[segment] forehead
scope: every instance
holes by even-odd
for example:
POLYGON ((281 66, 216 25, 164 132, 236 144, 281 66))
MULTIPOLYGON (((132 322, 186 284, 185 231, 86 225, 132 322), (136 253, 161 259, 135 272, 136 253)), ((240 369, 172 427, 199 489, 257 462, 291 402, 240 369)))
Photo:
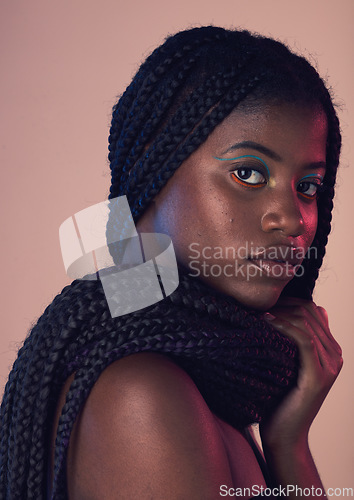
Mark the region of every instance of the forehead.
POLYGON ((223 120, 210 135, 203 146, 217 155, 226 154, 235 144, 245 141, 253 141, 272 149, 281 157, 285 157, 290 154, 299 156, 303 153, 306 157, 310 155, 319 160, 325 160, 327 136, 327 117, 321 108, 295 105, 291 104, 280 104, 278 105, 264 105, 256 109, 248 110, 235 108, 227 118, 223 120))

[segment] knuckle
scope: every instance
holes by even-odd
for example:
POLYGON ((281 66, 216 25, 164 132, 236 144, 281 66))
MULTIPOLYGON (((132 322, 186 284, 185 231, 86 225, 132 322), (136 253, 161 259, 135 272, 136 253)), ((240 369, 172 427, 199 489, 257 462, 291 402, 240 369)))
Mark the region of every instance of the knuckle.
POLYGON ((294 314, 298 321, 302 323, 307 328, 309 327, 310 323, 311 314, 307 308, 303 306, 300 306, 295 309, 294 314))
POLYGON ((327 316, 328 316, 327 312, 325 308, 321 306, 315 306, 317 307, 317 311, 318 310, 327 316))
POLYGON ((309 322, 306 318, 303 318, 301 322, 301 325, 303 329, 307 331, 307 332, 312 331, 311 326, 309 322))
POLYGON ((327 371, 327 376, 329 381, 333 383, 339 374, 342 368, 343 364, 343 360, 342 358, 338 358, 340 359, 334 361, 329 367, 327 371))
POLYGON ((307 310, 305 306, 303 305, 301 305, 297 307, 297 314, 301 316, 306 316, 308 311, 307 310))
POLYGON ((299 342, 300 346, 305 350, 310 351, 314 350, 315 346, 315 343, 313 338, 309 335, 304 334, 301 338, 299 342))

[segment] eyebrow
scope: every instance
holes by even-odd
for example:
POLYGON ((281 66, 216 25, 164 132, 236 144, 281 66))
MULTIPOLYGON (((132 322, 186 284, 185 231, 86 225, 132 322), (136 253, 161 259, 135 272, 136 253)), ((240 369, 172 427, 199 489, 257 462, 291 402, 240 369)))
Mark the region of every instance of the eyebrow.
POLYGON ((235 150, 244 148, 247 149, 253 149, 258 151, 259 152, 264 154, 270 158, 276 161, 281 161, 281 157, 276 153, 267 147, 253 141, 242 141, 242 142, 234 144, 222 153, 222 155, 227 154, 227 153, 235 150))
MULTIPOLYGON (((282 158, 276 153, 274 151, 263 145, 253 141, 242 141, 242 142, 234 144, 222 153, 222 156, 232 151, 240 149, 252 149, 257 151, 267 156, 271 159, 277 161, 282 161, 282 158)), ((306 165, 306 169, 317 169, 315 168, 322 169, 320 168, 326 169, 326 161, 319 161, 317 162, 311 162, 310 164, 306 165)))

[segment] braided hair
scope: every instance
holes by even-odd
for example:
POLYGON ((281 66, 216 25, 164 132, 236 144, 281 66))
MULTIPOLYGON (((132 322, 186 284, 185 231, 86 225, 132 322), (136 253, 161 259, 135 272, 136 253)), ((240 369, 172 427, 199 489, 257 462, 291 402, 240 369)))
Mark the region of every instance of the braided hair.
MULTIPOLYGON (((316 71, 305 59, 292 53, 282 43, 244 31, 231 30, 210 26, 183 31, 171 36, 146 59, 113 110, 109 139, 109 156, 112 178, 109 199, 126 195, 136 222, 184 160, 203 143, 219 123, 237 106, 251 106, 258 102, 293 102, 322 108, 328 120, 327 165, 323 189, 318 196, 318 228, 312 245, 318 250, 302 262, 305 272, 291 281, 282 293, 310 299, 321 266, 330 229, 336 173, 339 160, 341 140, 338 121, 329 92, 316 71)), ((55 456, 53 498, 65 498, 65 454, 74 421, 89 392, 103 370, 114 360, 131 353, 150 350, 175 353, 188 347, 195 354, 204 347, 202 338, 196 342, 192 322, 175 312, 187 308, 191 317, 197 319, 201 312, 210 319, 235 324, 245 339, 249 331, 257 332, 263 340, 244 349, 256 357, 265 338, 280 346, 276 332, 255 313, 225 299, 221 305, 203 283, 182 278, 178 289, 164 303, 163 318, 159 305, 118 318, 111 318, 99 281, 76 280, 59 294, 47 308, 20 349, 7 383, 1 408, 0 453, 0 499, 40 499, 46 497, 48 460, 51 429, 56 405, 63 383, 70 374, 75 373, 58 426, 55 456)), ((295 349, 289 340, 276 351, 289 372, 294 373, 295 349)), ((255 422, 261 420, 248 393, 238 409, 241 415, 252 413, 255 422)), ((210 383, 216 384, 225 377, 225 366, 220 362, 210 383)), ((252 381, 252 390, 262 392, 263 386, 252 381)), ((281 383, 284 374, 270 381, 274 386, 281 383)), ((108 223, 109 231, 114 231, 115 220, 111 217, 108 223)), ((245 426, 246 420, 241 419, 233 425, 245 426)), ((217 343, 207 347, 218 350, 217 343)))

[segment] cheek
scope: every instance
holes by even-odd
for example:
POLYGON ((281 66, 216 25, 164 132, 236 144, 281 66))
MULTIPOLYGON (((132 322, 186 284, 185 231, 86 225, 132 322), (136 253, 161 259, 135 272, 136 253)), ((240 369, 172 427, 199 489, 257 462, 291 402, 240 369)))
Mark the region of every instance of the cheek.
POLYGON ((305 236, 306 234, 306 242, 307 246, 310 246, 315 236, 317 228, 318 220, 318 213, 317 206, 315 206, 312 210, 308 210, 306 211, 304 217, 303 215, 304 222, 306 229, 305 236))

